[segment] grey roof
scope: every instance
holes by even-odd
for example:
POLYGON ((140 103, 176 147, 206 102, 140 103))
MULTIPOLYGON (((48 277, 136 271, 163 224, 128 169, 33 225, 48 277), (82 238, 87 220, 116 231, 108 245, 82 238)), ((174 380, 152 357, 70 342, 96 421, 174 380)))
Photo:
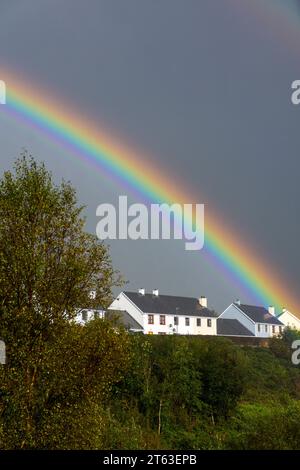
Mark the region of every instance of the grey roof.
POLYGON ((106 313, 106 318, 109 319, 115 316, 117 323, 121 324, 127 329, 132 329, 143 330, 143 327, 126 311, 116 311, 112 312, 108 311, 106 313))
POLYGON ((256 323, 264 323, 276 325, 283 325, 283 323, 275 316, 269 313, 267 309, 263 307, 259 306, 248 305, 242 304, 240 305, 236 303, 234 304, 242 311, 251 319, 256 323))
POLYGON ((254 334, 249 331, 246 327, 241 324, 238 320, 234 319, 218 318, 217 321, 217 334, 219 335, 230 336, 254 336, 254 334))
POLYGON ((199 299, 195 298, 164 295, 160 295, 156 296, 152 294, 144 294, 144 295, 134 292, 125 291, 124 294, 144 313, 154 313, 170 315, 180 315, 204 317, 218 317, 219 314, 207 308, 202 307, 199 303, 199 299))

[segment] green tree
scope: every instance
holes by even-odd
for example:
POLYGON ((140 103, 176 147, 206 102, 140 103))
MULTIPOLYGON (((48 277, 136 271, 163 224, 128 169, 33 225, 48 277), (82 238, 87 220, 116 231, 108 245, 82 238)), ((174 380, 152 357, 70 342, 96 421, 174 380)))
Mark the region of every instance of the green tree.
POLYGON ((201 397, 204 402, 209 408, 213 422, 217 419, 226 419, 235 408, 244 390, 247 373, 248 360, 242 349, 234 344, 229 340, 224 338, 211 338, 210 340, 196 341, 193 342, 195 358, 197 363, 202 380, 202 392, 201 397))
MULTIPOLYGON (((14 171, 5 172, 0 183, 0 337, 5 341, 7 350, 7 364, 1 368, 0 408, 2 429, 5 437, 2 447, 27 448, 43 444, 37 436, 40 423, 45 422, 47 413, 54 417, 53 404, 59 404, 58 395, 72 397, 66 404, 82 403, 96 393, 98 400, 113 380, 119 380, 118 360, 123 369, 126 355, 120 344, 126 345, 126 335, 122 333, 117 339, 115 330, 104 328, 102 323, 94 330, 86 329, 83 336, 81 329, 70 324, 80 306, 100 306, 104 309, 112 299, 111 290, 118 277, 113 269, 107 247, 94 236, 84 231, 85 220, 82 215, 83 207, 78 206, 75 191, 69 183, 63 181, 60 185, 55 185, 51 175, 43 164, 39 164, 25 153, 15 162, 14 171), (88 297, 92 289, 96 291, 96 297, 93 301, 88 297), (100 373, 105 378, 96 383, 100 373)), ((66 435, 61 426, 60 435, 66 435)), ((63 412, 67 413, 68 404, 63 412)))
POLYGON ((226 448, 244 450, 295 450, 300 448, 300 434, 299 430, 300 408, 298 400, 287 400, 286 402, 274 401, 267 404, 252 403, 240 405, 237 414, 231 420, 227 429, 225 443, 226 448))

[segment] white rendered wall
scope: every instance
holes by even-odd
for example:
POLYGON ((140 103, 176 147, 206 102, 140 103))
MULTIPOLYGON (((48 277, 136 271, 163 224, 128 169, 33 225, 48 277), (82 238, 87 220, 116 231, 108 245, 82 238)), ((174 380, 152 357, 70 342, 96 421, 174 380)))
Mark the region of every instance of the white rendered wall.
POLYGON ((109 307, 108 310, 125 311, 127 311, 130 316, 142 326, 143 326, 143 315, 141 311, 136 307, 124 293, 121 293, 112 303, 109 307))
POLYGON ((160 325, 160 314, 152 314, 154 318, 154 324, 148 324, 148 314, 144 314, 144 332, 147 334, 157 334, 161 333, 170 334, 195 335, 216 335, 216 318, 210 318, 211 322, 211 327, 207 326, 208 317, 198 317, 201 318, 201 326, 199 327, 197 326, 197 317, 191 316, 186 315, 165 315, 165 325, 160 325), (178 326, 174 325, 174 316, 177 316, 178 320, 178 326), (186 326, 185 321, 186 318, 189 318, 189 326, 186 326))
POLYGON ((104 318, 105 313, 103 310, 89 309, 80 309, 77 314, 75 318, 75 322, 82 325, 86 324, 87 322, 96 318, 104 318), (83 320, 82 312, 86 312, 86 320, 83 320))
POLYGON ((297 328, 295 329, 300 330, 300 320, 288 311, 286 310, 285 312, 280 315, 279 319, 284 325, 285 326, 292 328, 297 328))

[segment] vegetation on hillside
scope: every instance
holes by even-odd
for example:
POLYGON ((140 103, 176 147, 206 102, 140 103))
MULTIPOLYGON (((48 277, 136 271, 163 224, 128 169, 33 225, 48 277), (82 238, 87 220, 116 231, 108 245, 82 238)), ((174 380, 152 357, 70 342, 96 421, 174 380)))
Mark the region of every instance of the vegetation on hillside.
POLYGON ((154 337, 140 336, 132 338, 131 345, 133 352, 131 366, 123 380, 114 386, 106 408, 109 412, 108 430, 105 444, 107 448, 184 449, 300 449, 300 435, 298 424, 300 417, 300 369, 291 363, 290 339, 288 333, 281 338, 272 339, 269 349, 238 346, 228 339, 222 338, 186 337, 174 336, 154 337))
POLYGON ((0 182, 0 338, 6 342, 7 364, 0 366, 0 449, 300 449, 300 369, 291 362, 291 342, 300 336, 298 332, 286 330, 282 338, 271 339, 268 349, 239 346, 224 338, 131 335, 111 321, 95 319, 83 327, 73 322, 78 306, 106 306, 110 303, 112 288, 117 281, 106 246, 84 231, 84 220, 78 207, 74 189, 67 183, 56 186, 46 168, 25 155, 16 161, 14 172, 6 172, 0 182), (96 290, 96 300, 89 298, 90 289, 96 290))

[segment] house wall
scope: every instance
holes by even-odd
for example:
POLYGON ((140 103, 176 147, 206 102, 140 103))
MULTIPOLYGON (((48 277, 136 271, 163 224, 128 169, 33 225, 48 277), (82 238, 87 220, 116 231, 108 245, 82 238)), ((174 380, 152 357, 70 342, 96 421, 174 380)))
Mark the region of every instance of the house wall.
POLYGON ((266 338, 271 337, 274 335, 278 335, 280 331, 279 325, 275 325, 275 332, 273 335, 272 328, 272 324, 259 323, 255 323, 240 311, 237 306, 231 304, 219 317, 225 318, 236 319, 241 323, 257 337, 262 338, 266 338), (259 326, 260 324, 260 332, 259 330, 259 326), (265 326, 267 327, 267 332, 265 327, 265 326))
MULTIPOLYGON (((256 330, 256 336, 262 338, 266 338, 278 335, 279 333, 280 335, 280 325, 273 324, 275 325, 269 324, 261 324, 257 323, 255 326, 256 330), (272 327, 273 325, 275 329, 274 333, 273 334, 272 327), (258 331, 258 325, 260 325, 260 331, 258 331), (265 330, 265 326, 267 326, 267 333, 265 330)), ((282 326, 282 330, 284 328, 283 324, 282 326)))
POLYGON ((121 293, 112 303, 109 307, 108 310, 114 310, 127 311, 130 316, 142 326, 144 325, 144 321, 142 312, 137 308, 137 306, 128 299, 124 293, 121 293))
POLYGON ((176 315, 178 319, 178 326, 174 325, 174 315, 165 315, 165 325, 160 325, 160 314, 152 314, 154 318, 154 324, 148 324, 148 314, 144 314, 144 332, 147 334, 157 334, 161 333, 168 334, 196 335, 216 335, 216 318, 205 317, 198 317, 186 315, 176 315), (190 322, 189 326, 185 326, 185 318, 189 318, 190 322), (201 318, 201 325, 199 328, 197 325, 197 318, 201 318), (208 318, 211 320, 211 327, 207 326, 207 322, 208 318))
POLYGON ((256 335, 255 323, 253 322, 238 309, 235 305, 231 304, 220 316, 219 318, 236 319, 252 333, 256 335))
POLYGON ((257 323, 255 325, 255 332, 256 330, 255 336, 262 338, 263 337, 268 337, 272 336, 272 326, 267 324, 263 324, 257 323), (260 328, 260 332, 259 330, 260 328))
POLYGON ((96 318, 96 317, 100 318, 104 318, 105 313, 103 310, 91 309, 79 309, 75 319, 76 324, 77 323, 83 325, 87 323, 87 322, 96 318), (86 312, 86 320, 83 319, 83 312, 86 312))
POLYGON ((300 320, 293 315, 288 311, 286 311, 280 315, 279 319, 284 325, 293 328, 297 328, 295 329, 300 330, 300 320))
POLYGON ((145 334, 157 334, 161 333, 166 334, 200 335, 216 335, 217 329, 216 318, 211 318, 211 327, 207 327, 207 318, 201 317, 197 317, 186 315, 165 315, 165 325, 160 325, 160 314, 154 313, 154 324, 148 324, 148 313, 142 313, 135 304, 130 301, 122 292, 112 303, 109 308, 109 310, 119 310, 123 311, 126 310, 137 322, 143 326, 145 334), (174 326, 174 316, 177 316, 179 320, 178 326, 174 326), (190 319, 190 326, 185 326, 185 319, 186 317, 190 319), (197 318, 201 318, 201 326, 197 328, 197 318))

